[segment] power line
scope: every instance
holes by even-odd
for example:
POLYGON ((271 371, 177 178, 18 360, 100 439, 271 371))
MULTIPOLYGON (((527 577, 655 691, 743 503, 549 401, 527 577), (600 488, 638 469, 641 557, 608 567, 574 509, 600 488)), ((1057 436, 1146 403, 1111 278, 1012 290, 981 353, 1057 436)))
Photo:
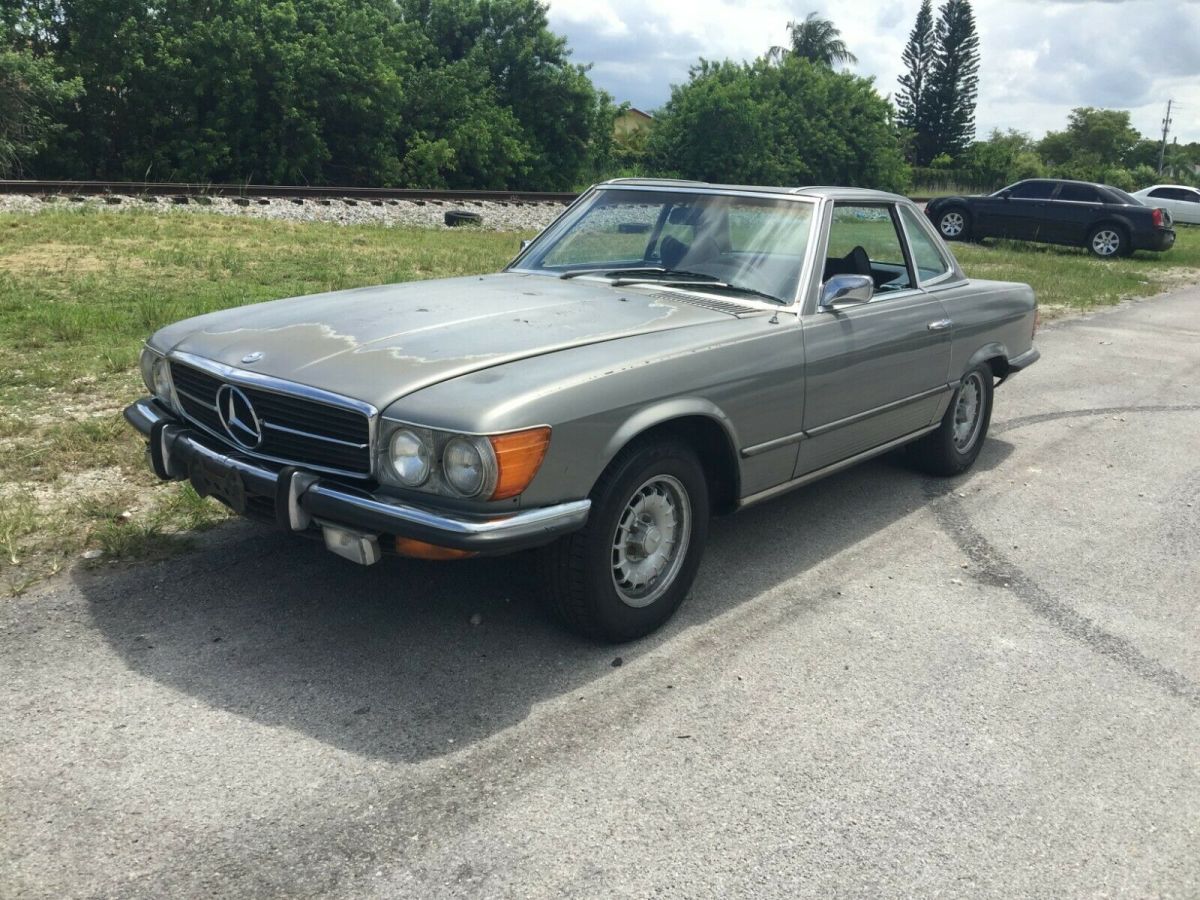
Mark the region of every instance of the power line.
POLYGON ((1166 145, 1170 126, 1172 122, 1171 115, 1171 110, 1173 102, 1173 98, 1169 98, 1168 100, 1166 113, 1162 121, 1163 126, 1162 139, 1160 147, 1160 152, 1158 164, 1158 173, 1161 177, 1163 170, 1166 145))

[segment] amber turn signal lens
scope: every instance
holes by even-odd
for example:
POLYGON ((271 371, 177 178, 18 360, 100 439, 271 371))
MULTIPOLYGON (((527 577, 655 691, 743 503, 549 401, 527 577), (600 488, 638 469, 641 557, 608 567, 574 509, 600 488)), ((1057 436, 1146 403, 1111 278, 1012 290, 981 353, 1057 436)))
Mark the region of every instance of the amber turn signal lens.
POLYGON ((490 498, 496 500, 513 497, 524 491, 536 474, 542 462, 549 444, 551 429, 546 426, 495 436, 489 438, 496 456, 498 472, 495 489, 490 498))
POLYGON ((474 552, 441 546, 414 539, 402 537, 396 537, 394 546, 397 553, 404 556, 421 559, 434 560, 448 560, 468 558, 478 555, 474 552))

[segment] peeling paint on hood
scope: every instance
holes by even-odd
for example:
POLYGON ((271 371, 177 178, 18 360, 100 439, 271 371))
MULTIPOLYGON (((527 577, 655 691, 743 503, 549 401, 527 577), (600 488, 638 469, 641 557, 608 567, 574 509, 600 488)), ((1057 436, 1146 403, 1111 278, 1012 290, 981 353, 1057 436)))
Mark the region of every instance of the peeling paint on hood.
POLYGON ((451 378, 519 359, 625 337, 727 319, 727 314, 674 302, 652 289, 511 273, 369 287, 276 301, 220 311, 180 322, 162 329, 151 342, 161 350, 182 350, 214 361, 354 397, 381 407, 413 391, 451 378), (262 356, 251 365, 241 361, 253 353, 262 356))

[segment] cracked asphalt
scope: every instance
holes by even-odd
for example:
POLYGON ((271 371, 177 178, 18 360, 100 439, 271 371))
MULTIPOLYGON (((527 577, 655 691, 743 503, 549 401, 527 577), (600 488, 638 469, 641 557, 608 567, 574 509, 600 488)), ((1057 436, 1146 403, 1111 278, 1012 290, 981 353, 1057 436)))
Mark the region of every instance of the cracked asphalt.
POLYGON ((197 551, 163 564, 73 573, 0 608, 0 889, 2 897, 810 896, 1200 897, 1200 287, 1043 328, 1040 363, 998 390, 992 432, 973 473, 947 482, 922 478, 893 459, 875 461, 715 525, 693 597, 659 635, 615 649, 578 642, 538 615, 532 567, 523 559, 441 564, 393 561, 366 571, 263 527, 240 522, 205 535, 197 551))

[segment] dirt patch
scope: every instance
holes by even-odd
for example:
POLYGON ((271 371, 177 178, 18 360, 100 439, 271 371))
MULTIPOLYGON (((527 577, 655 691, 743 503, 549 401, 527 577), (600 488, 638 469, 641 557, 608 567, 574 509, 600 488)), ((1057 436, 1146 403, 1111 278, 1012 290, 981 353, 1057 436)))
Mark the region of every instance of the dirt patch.
POLYGON ((145 261, 134 257, 124 257, 120 259, 106 259, 91 253, 81 253, 78 245, 55 242, 48 242, 21 248, 0 256, 0 270, 21 275, 50 271, 67 272, 74 274, 93 274, 109 270, 119 263, 123 270, 145 268, 145 261))
POLYGON ((0 499, 8 500, 17 499, 31 501, 39 513, 52 512, 58 508, 70 505, 83 498, 104 496, 128 492, 131 487, 128 474, 115 467, 104 467, 95 469, 63 473, 52 482, 22 481, 0 485, 0 499))

